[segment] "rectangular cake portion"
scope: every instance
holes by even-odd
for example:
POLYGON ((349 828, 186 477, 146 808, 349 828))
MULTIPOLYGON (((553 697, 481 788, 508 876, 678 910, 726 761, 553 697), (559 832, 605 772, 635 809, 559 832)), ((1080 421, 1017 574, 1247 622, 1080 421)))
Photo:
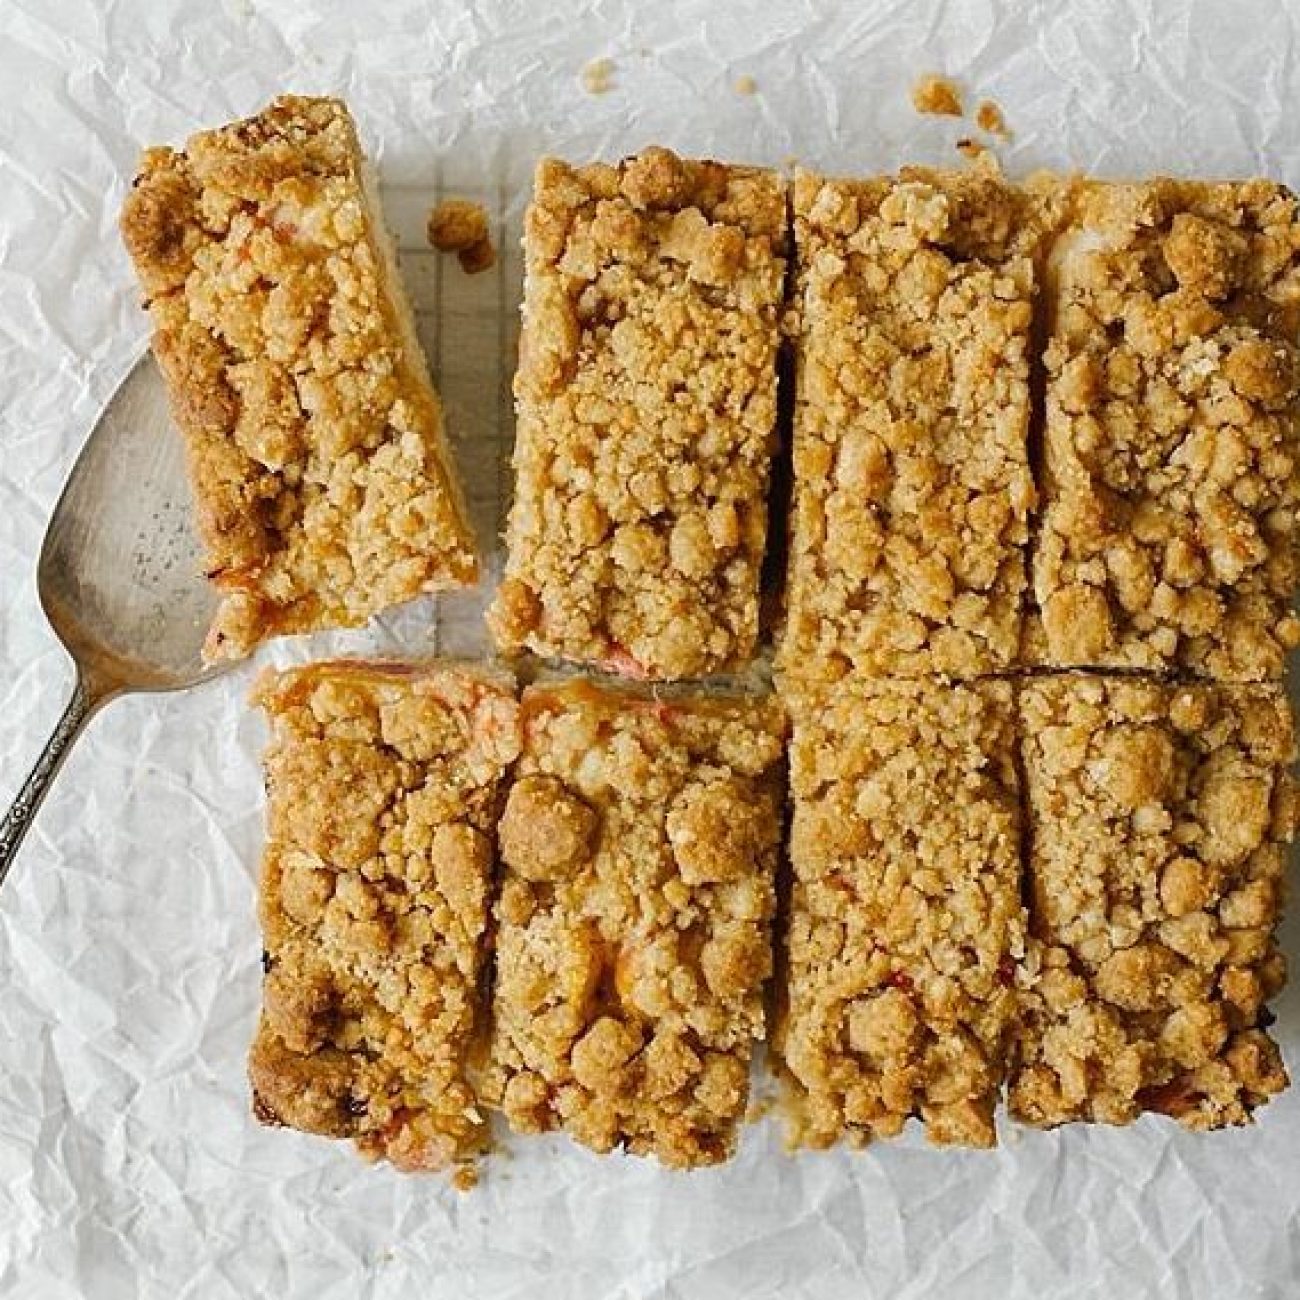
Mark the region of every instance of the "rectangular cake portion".
POLYGON ((764 549, 769 471, 775 441, 778 337, 785 265, 785 183, 774 172, 678 158, 666 149, 652 148, 620 164, 576 167, 549 158, 539 165, 525 233, 526 272, 517 396, 516 487, 509 523, 507 571, 489 620, 499 648, 593 664, 627 676, 667 680, 701 676, 741 665, 753 655, 758 632, 759 573, 764 549))
POLYGON ((1024 943, 1020 853, 1021 824, 1011 688, 1005 681, 962 685, 856 677, 790 694, 794 733, 789 762, 794 804, 790 851, 793 875, 782 1000, 774 1047, 786 1080, 795 1143, 816 1146, 898 1135, 910 1115, 923 1118, 930 1141, 984 1147, 995 1144, 994 1114, 1018 1012, 1016 981, 1024 943))
POLYGON ((1240 1123, 1289 1082, 1277 1048, 1265 1031, 1272 1018, 1264 1004, 1283 984, 1286 966, 1274 937, 1298 804, 1290 769, 1296 749, 1287 701, 1277 686, 1177 685, 1127 679, 1073 675, 1035 681, 1020 691, 1022 754, 1030 813, 1031 987, 1010 1090, 1012 1113, 1027 1122, 1045 1127, 1076 1119, 1125 1124, 1144 1111, 1161 1111, 1198 1130, 1240 1123))
POLYGON ((493 1036, 488 1092, 518 1133, 561 1129, 601 1153, 619 1146, 676 1168, 713 1164, 730 1156, 747 1103, 751 1051, 764 1032, 762 988, 770 972, 774 879, 781 836, 783 713, 775 698, 676 693, 659 696, 577 682, 533 687, 522 697, 523 750, 499 830, 504 877, 499 904, 493 1036))
POLYGON ((1036 256, 1043 227, 1038 200, 995 175, 907 168, 897 177, 841 181, 801 172, 793 183, 797 317, 793 511, 783 663, 789 672, 824 680, 851 673, 913 677, 936 673, 966 678, 1007 668, 1017 662, 1026 576, 1025 546, 1034 491, 1028 453, 1030 339, 1036 256))
POLYGON ((1033 559, 1033 585, 1042 621, 1033 628, 1032 657, 1045 665, 1177 670, 1229 682, 1280 677, 1287 651, 1300 642, 1300 622, 1289 608, 1297 577, 1297 519, 1300 503, 1300 228, 1294 196, 1273 182, 1206 183, 1162 180, 1138 184, 1083 183, 1074 192, 1072 213, 1050 259, 1043 511, 1033 559))
POLYGON ((186 440, 199 527, 220 601, 205 652, 210 659, 242 657, 271 635, 361 624, 375 612, 423 593, 471 584, 477 573, 475 546, 446 443, 440 404, 430 381, 373 185, 348 109, 338 100, 283 97, 255 117, 194 136, 184 150, 148 149, 122 215, 122 232, 138 274, 153 323, 153 349, 168 387, 173 416, 186 440))
POLYGON ((484 963, 500 783, 520 744, 512 683, 484 671, 449 663, 412 666, 334 662, 263 675, 254 694, 273 726, 265 766, 270 809, 259 906, 264 935, 264 1003, 249 1068, 256 1115, 265 1122, 354 1141, 364 1154, 412 1171, 458 1168, 461 1182, 472 1178, 472 1159, 486 1144, 486 1124, 465 1073, 471 1046, 483 1029, 480 978, 484 963))

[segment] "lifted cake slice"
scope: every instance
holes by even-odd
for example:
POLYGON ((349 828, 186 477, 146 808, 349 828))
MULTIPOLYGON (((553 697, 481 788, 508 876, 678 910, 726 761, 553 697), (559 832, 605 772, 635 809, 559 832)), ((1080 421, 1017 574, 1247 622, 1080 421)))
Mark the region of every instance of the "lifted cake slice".
POLYGON ((505 873, 499 908, 490 1097, 501 1105, 513 1130, 526 1133, 561 1128, 597 1152, 620 1146, 677 1168, 716 1163, 730 1156, 747 1102, 751 1051, 764 1032, 762 989, 771 969, 771 923, 781 828, 783 714, 775 698, 675 693, 658 696, 579 682, 530 688, 522 699, 524 747, 499 831, 505 873))
POLYGON ((410 1171, 458 1168, 461 1183, 473 1179, 472 1159, 486 1144, 486 1124, 465 1073, 472 1044, 483 1028, 480 1004, 500 783, 519 746, 517 707, 510 682, 469 667, 445 663, 413 666, 335 662, 263 675, 254 697, 270 717, 273 732, 265 763, 270 812, 259 905, 264 934, 264 1004, 249 1067, 256 1114, 265 1122, 353 1140, 364 1154, 410 1171))
POLYGON ((204 653, 211 659, 242 657, 271 635, 362 624, 371 614, 424 593, 471 584, 477 573, 475 545, 445 439, 440 404, 430 381, 373 184, 346 107, 338 100, 282 97, 256 117, 192 137, 184 151, 148 149, 122 214, 122 230, 152 314, 154 352, 167 382, 174 417, 185 438, 201 536, 221 599, 204 653))

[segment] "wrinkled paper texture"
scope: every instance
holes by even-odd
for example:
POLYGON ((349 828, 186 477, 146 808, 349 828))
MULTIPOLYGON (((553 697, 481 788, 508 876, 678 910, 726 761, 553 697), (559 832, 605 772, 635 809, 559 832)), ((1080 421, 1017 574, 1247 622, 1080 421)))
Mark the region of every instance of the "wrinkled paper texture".
MULTIPOLYGON (((1045 1135, 1007 1127, 995 1154, 931 1151, 916 1132, 865 1151, 785 1158, 773 1119, 749 1129, 731 1166, 681 1177, 628 1157, 597 1158, 559 1138, 511 1142, 472 1194, 361 1163, 346 1145, 261 1128, 250 1118, 243 1066, 260 990, 254 883, 261 830, 260 719, 245 706, 252 664, 188 695, 123 699, 99 715, 69 761, 0 897, 0 1294, 12 1300, 238 1298, 772 1297, 1286 1297, 1300 1285, 1300 1089, 1283 1096, 1249 1130, 1195 1137, 1156 1117, 1121 1131, 1078 1127, 1045 1135)), ((146 325, 114 221, 139 148, 249 113, 284 89, 345 95, 377 163, 484 542, 493 543, 511 426, 508 391, 519 295, 518 224, 537 154, 614 157, 650 142, 723 158, 867 173, 911 161, 957 163, 955 144, 974 124, 915 115, 908 90, 918 72, 942 69, 1004 108, 1016 140, 998 151, 1016 175, 1044 165, 1105 174, 1271 175, 1300 184, 1299 8, 1267 0, 1165 0, 1156 4, 903 0, 740 2, 709 0, 311 4, 292 0, 2 0, 0 33, 0 800, 14 794, 70 689, 70 667, 38 609, 33 572, 47 513, 94 417, 142 346, 146 325), (423 217, 439 191, 483 198, 505 243, 500 272, 471 278, 423 245, 423 217), (593 96, 579 74, 595 58, 613 60, 612 88, 593 96)), ((330 648, 480 651, 480 594, 407 610, 372 631, 275 647, 261 659, 285 662, 330 648)), ((1300 1070, 1300 988, 1281 998, 1277 1029, 1293 1071, 1300 1070)), ((1285 944, 1300 953, 1294 917, 1285 944)))

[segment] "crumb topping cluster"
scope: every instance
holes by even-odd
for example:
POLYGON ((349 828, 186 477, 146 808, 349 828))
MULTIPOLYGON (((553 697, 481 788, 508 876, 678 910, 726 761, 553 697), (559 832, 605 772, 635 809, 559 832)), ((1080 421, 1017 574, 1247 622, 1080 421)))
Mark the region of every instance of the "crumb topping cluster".
POLYGON ((265 944, 263 1010, 249 1065, 256 1111, 264 1121, 355 1141, 362 1153, 408 1170, 437 1170, 468 1163, 486 1144, 486 1123, 465 1073, 473 1037, 482 1029, 479 984, 485 953, 500 783, 519 746, 517 706, 510 686, 481 671, 445 666, 420 670, 336 662, 262 676, 255 697, 269 716, 274 736, 265 758, 270 815, 259 905, 265 944))
POLYGON ((1020 891, 1020 818, 1011 688, 1005 681, 960 686, 858 678, 794 695, 790 782, 795 802, 790 849, 793 871, 784 1011, 776 1035, 777 1050, 794 1089, 795 1140, 822 1147, 845 1135, 856 1140, 897 1135, 913 1113, 923 1117, 931 1141, 989 1147, 995 1140, 993 1117, 1017 1016, 1016 969, 1024 954, 1024 913, 1020 891))
POLYGON ((1126 1124, 1144 1109, 1164 1112, 1197 1129, 1238 1123, 1289 1082, 1276 1046, 1264 1030, 1271 1018, 1264 1005, 1283 985, 1286 967, 1273 935, 1282 899, 1287 845, 1297 825, 1293 727, 1285 696, 1276 686, 1185 685, 1099 677, 1060 677, 1031 682, 1021 689, 1022 741, 1031 824, 1030 862, 1032 943, 1024 1031, 1019 1037, 1009 1100, 1014 1115, 1045 1126, 1080 1119, 1126 1124))
POLYGON ((360 624, 374 612, 428 591, 469 584, 476 576, 475 548, 446 450, 439 402, 429 381, 349 114, 337 100, 284 97, 257 117, 191 138, 185 152, 150 148, 124 208, 121 227, 153 316, 155 354, 166 378, 176 421, 185 435, 209 574, 223 597, 205 651, 210 658, 241 657, 272 634, 360 624))
POLYGON ((658 698, 578 683, 530 688, 522 698, 523 750, 499 829, 505 872, 499 899, 492 1057, 487 1091, 518 1133, 561 1128, 599 1152, 621 1145, 676 1168, 715 1163, 730 1155, 746 1105, 752 1048, 765 1032, 761 990, 770 972, 775 869, 781 834, 783 714, 775 699, 693 695, 658 698))
POLYGON ((774 172, 682 159, 653 147, 619 165, 575 167, 550 159, 540 164, 527 220, 524 322, 515 388, 518 414, 515 498, 509 521, 507 568, 489 620, 498 646, 595 664, 632 676, 667 679, 701 676, 741 664, 752 655, 758 635, 758 582, 766 531, 767 492, 776 425, 776 364, 786 239, 785 185, 774 172))

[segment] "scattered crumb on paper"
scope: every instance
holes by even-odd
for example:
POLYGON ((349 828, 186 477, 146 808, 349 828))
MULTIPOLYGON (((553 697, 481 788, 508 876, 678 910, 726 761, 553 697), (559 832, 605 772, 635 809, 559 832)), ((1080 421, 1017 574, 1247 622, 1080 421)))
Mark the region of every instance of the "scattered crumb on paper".
POLYGON ((429 244, 441 252, 456 253, 463 269, 471 274, 486 270, 496 263, 496 251, 491 239, 486 211, 480 204, 465 199, 451 198, 442 201, 430 211, 427 222, 426 233, 429 244))
POLYGON ((1010 140, 1013 134, 999 105, 991 100, 983 100, 978 105, 975 116, 976 124, 981 130, 1005 140, 1010 140))
POLYGON ((486 211, 480 204, 466 199, 450 198, 439 202, 429 213, 426 230, 428 241, 434 248, 444 252, 460 252, 488 239, 488 224, 486 211))
POLYGON ((496 249, 490 238, 487 237, 458 252, 457 256, 462 269, 468 274, 477 274, 491 268, 496 262, 496 249))
POLYGON ((984 144, 969 137, 963 137, 956 142, 956 149, 968 159, 976 160, 981 158, 989 152, 988 147, 984 144))
POLYGON ((615 68, 613 61, 607 58, 598 58, 587 63, 582 70, 581 79, 585 90, 590 94, 597 95, 607 93, 613 86, 613 75, 615 68))
POLYGON ((757 93, 758 86, 754 77, 748 74, 741 74, 734 80, 733 87, 736 94, 743 96, 751 96, 757 93))
POLYGON ((958 88, 951 79, 938 74, 923 74, 914 84, 912 90, 912 103, 917 112, 925 114, 961 117, 964 111, 958 88))

